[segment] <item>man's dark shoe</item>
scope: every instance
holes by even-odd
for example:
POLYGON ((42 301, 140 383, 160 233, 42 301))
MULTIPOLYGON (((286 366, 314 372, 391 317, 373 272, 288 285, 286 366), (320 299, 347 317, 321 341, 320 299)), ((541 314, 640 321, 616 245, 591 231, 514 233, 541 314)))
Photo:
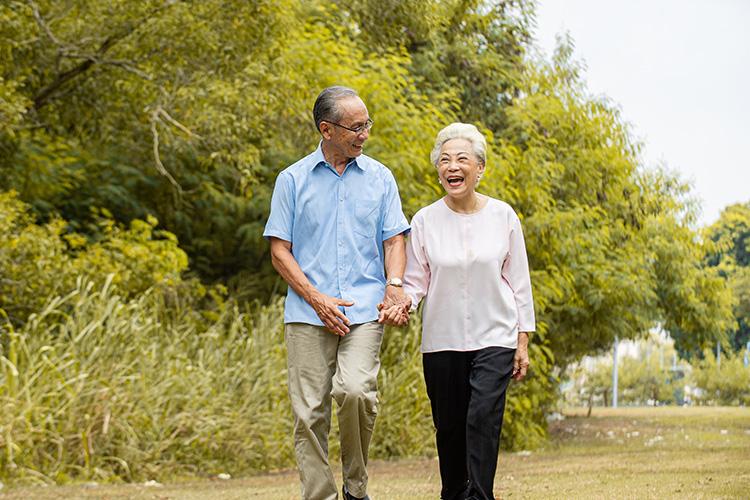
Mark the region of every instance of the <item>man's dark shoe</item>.
POLYGON ((356 497, 349 493, 348 489, 347 488, 345 484, 342 491, 343 499, 344 500, 370 500, 370 498, 367 494, 363 497, 356 497))

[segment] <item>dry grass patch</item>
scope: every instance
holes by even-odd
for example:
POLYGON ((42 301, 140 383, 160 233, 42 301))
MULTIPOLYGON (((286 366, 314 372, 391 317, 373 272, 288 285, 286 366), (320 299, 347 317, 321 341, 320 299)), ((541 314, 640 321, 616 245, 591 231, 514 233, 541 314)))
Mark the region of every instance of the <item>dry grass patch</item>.
MULTIPOLYGON (((573 409, 565 412, 568 418, 551 425, 552 440, 545 448, 528 453, 501 453, 495 493, 501 498, 745 498, 750 488, 750 408, 705 408, 649 408, 595 409, 591 418, 585 418, 585 410, 573 409)), ((297 475, 294 470, 241 479, 196 481, 159 486, 138 485, 57 487, 13 489, 0 495, 2 499, 166 499, 248 499, 290 500, 299 498, 297 475)), ((432 500, 439 497, 439 477, 436 459, 390 461, 374 461, 371 467, 371 496, 378 500, 432 500)))

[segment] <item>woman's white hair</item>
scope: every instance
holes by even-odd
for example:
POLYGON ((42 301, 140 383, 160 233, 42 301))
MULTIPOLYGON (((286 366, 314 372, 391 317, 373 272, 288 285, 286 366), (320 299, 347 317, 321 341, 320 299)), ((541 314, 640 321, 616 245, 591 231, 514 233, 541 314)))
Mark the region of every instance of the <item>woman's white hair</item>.
POLYGON ((433 165, 437 167, 441 149, 444 143, 450 140, 457 139, 463 139, 470 142, 474 153, 477 159, 481 164, 486 166, 486 141, 475 125, 456 122, 447 126, 438 133, 436 138, 434 147, 430 155, 430 159, 433 165))

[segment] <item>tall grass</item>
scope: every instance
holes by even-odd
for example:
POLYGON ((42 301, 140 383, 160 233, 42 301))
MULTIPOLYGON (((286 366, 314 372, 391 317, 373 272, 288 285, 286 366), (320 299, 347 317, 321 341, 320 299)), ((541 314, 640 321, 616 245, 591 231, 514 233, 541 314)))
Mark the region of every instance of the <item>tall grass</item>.
POLYGON ((290 420, 285 386, 284 353, 280 302, 255 310, 251 316, 232 309, 204 330, 195 312, 166 305, 164 295, 151 290, 131 302, 123 300, 108 282, 99 290, 81 280, 71 294, 51 300, 40 314, 33 314, 20 332, 6 324, 0 399, 4 411, 0 417, 0 468, 3 478, 63 482, 69 478, 141 480, 145 478, 211 474, 224 471, 244 472, 289 466, 292 458, 290 420))
MULTIPOLYGON (((0 405, 0 479, 8 484, 63 483, 73 480, 114 481, 163 480, 214 475, 221 472, 242 475, 294 466, 291 413, 286 390, 286 351, 283 338, 283 301, 241 309, 231 305, 216 317, 194 309, 190 301, 177 301, 174 295, 151 289, 134 299, 123 299, 109 279, 101 286, 79 279, 74 290, 65 296, 53 297, 17 331, 8 321, 0 324, 0 405)), ((434 433, 421 371, 418 318, 406 329, 387 329, 381 353, 380 408, 370 455, 381 458, 434 455, 434 433)), ((339 453, 335 416, 330 443, 332 462, 339 453)), ((504 433, 518 433, 511 425, 504 433)))

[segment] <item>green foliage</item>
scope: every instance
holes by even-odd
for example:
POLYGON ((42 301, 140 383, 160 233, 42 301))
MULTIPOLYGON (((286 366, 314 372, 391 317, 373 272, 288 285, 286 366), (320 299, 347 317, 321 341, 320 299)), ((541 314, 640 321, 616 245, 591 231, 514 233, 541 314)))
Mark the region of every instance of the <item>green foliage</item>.
POLYGON ((642 346, 640 351, 636 357, 627 356, 623 358, 618 368, 618 379, 620 387, 617 398, 624 404, 640 405, 653 404, 678 404, 684 392, 685 381, 683 377, 683 371, 686 367, 686 362, 680 362, 679 371, 675 371, 676 366, 672 366, 671 362, 676 353, 673 344, 657 344, 642 346))
MULTIPOLYGON (((73 479, 138 481, 186 475, 210 475, 225 471, 237 475, 293 465, 292 418, 287 396, 281 300, 243 312, 235 305, 225 303, 213 320, 196 310, 197 298, 183 292, 178 301, 168 290, 150 288, 131 300, 121 295, 111 276, 100 285, 79 278, 70 294, 52 297, 17 330, 7 321, 0 330, 3 336, 0 354, 0 402, 6 410, 0 417, 0 478, 15 482, 66 482, 73 479)), ((371 455, 387 458, 434 454, 434 433, 422 376, 419 321, 406 329, 388 329, 381 355, 381 409, 371 455)), ((528 412, 540 413, 551 396, 551 364, 535 345, 531 351, 537 360, 531 382, 513 386, 504 428, 503 444, 510 448, 537 446, 546 434, 528 412)))
POLYGON ((532 364, 526 378, 520 383, 512 381, 509 387, 503 424, 501 446, 508 449, 517 450, 525 450, 537 448, 547 440, 547 416, 557 404, 558 398, 558 379, 555 373, 555 360, 553 354, 544 338, 543 333, 539 332, 532 335, 529 346, 529 356, 532 364))
POLYGON ((703 359, 694 361, 693 365, 692 380, 696 387, 701 391, 696 398, 700 404, 721 405, 750 405, 750 367, 744 365, 744 353, 740 351, 735 353, 729 352, 722 355, 719 365, 714 354, 710 350, 706 350, 703 354, 703 359))
POLYGON ((97 231, 90 217, 90 207, 105 207, 121 223, 153 214, 167 230, 177 235, 191 259, 191 268, 206 279, 227 281, 243 295, 267 297, 278 283, 268 261, 267 244, 260 236, 267 216, 271 190, 278 171, 313 149, 317 140, 309 115, 317 89, 342 82, 359 89, 382 130, 381 139, 371 141, 372 152, 388 162, 407 184, 421 185, 425 152, 436 130, 451 119, 450 110, 455 109, 455 92, 448 90, 427 99, 409 71, 411 59, 399 45, 375 54, 348 37, 352 35, 332 20, 343 13, 330 4, 289 0, 283 2, 209 1, 198 5, 187 2, 13 2, 1 8, 4 16, 14 20, 0 30, 0 37, 10 62, 1 69, 0 96, 13 92, 1 112, 17 118, 0 136, 0 189, 14 189, 44 217, 58 212, 79 231, 97 231))
MULTIPOLYGON (((734 317, 745 318, 748 289, 744 211, 731 210, 732 223, 708 236, 715 244, 704 244, 693 229, 694 214, 685 185, 666 172, 644 170, 629 131, 610 102, 588 96, 570 41, 563 41, 551 63, 527 58, 534 3, 527 0, 366 0, 354 3, 292 0, 239 0, 173 1, 9 0, 0 4, 0 302, 4 408, 0 446, 5 452, 0 475, 59 481, 71 477, 132 479, 204 471, 247 471, 291 465, 290 417, 285 399, 280 294, 285 288, 271 267, 263 232, 276 173, 317 146, 310 110, 319 89, 336 83, 357 88, 376 123, 366 151, 394 170, 407 216, 443 195, 428 157, 435 133, 452 120, 475 122, 488 137, 491 157, 480 190, 509 202, 522 218, 531 262, 538 326, 530 347, 532 374, 523 384, 511 384, 502 441, 509 448, 532 448, 546 435, 545 415, 555 404, 556 373, 584 355, 608 349, 616 336, 633 339, 659 322, 674 335, 682 352, 698 352, 731 331, 732 296, 722 277, 728 277, 737 298, 734 317), (248 309, 234 305, 262 300, 248 309)), ((382 411, 372 452, 380 458, 432 453, 432 425, 421 375, 418 321, 404 330, 389 329, 383 348, 381 382, 382 411)))
POLYGON ((12 193, 0 193, 0 310, 4 310, 11 323, 17 326, 23 324, 31 313, 40 311, 48 297, 68 293, 73 287, 79 277, 85 277, 101 284, 107 275, 131 298, 154 286, 170 287, 181 281, 180 273, 187 268, 187 256, 178 246, 176 238, 170 233, 156 229, 157 221, 151 217, 147 221, 133 220, 127 229, 100 215, 98 221, 101 239, 90 243, 80 234, 68 232, 64 221, 56 218, 43 225, 35 224, 27 206, 12 193))
POLYGON ((75 478, 134 481, 188 474, 244 473, 289 466, 292 460, 291 427, 285 384, 283 333, 278 318, 283 310, 280 301, 247 314, 229 306, 214 323, 204 320, 186 294, 177 302, 169 295, 151 288, 130 301, 121 295, 110 279, 100 287, 81 279, 68 295, 54 297, 18 331, 8 324, 4 327, 0 395, 4 411, 0 417, 0 475, 5 479, 25 482, 50 481, 63 482, 75 478))
POLYGON ((340 19, 365 46, 381 52, 403 47, 411 54, 411 71, 426 94, 434 100, 445 94, 457 94, 461 101, 455 112, 460 120, 470 122, 481 122, 492 131, 500 131, 504 126, 504 109, 517 94, 524 67, 523 57, 530 39, 533 4, 526 0, 485 1, 481 0, 365 0, 340 6, 346 15, 340 19))
POLYGON ((603 356, 595 359, 589 365, 584 361, 573 369, 570 374, 571 382, 563 392, 564 403, 569 406, 586 406, 590 407, 597 405, 607 406, 611 403, 612 385, 612 361, 603 356))
POLYGON ((692 212, 682 196, 686 187, 663 171, 646 171, 639 166, 638 150, 616 110, 605 101, 588 96, 575 63, 570 60, 570 47, 562 44, 551 66, 541 62, 529 69, 522 96, 506 109, 507 127, 495 136, 496 153, 482 182, 482 189, 511 203, 521 215, 531 266, 537 316, 558 364, 563 367, 584 355, 609 349, 614 338, 635 338, 660 321, 668 331, 680 329, 678 341, 688 349, 699 349, 725 334, 730 312, 730 296, 715 271, 701 267, 700 258, 704 251, 690 226, 692 212))
MULTIPOLYGON (((665 339, 658 335, 652 333, 648 338, 637 341, 632 349, 625 354, 618 357, 618 405, 645 405, 682 404, 687 380, 684 375, 691 370, 687 362, 678 359, 678 354, 672 339, 665 339)), ((612 357, 607 355, 594 358, 589 358, 576 366, 572 373, 570 385, 564 394, 567 404, 592 406, 597 405, 609 406, 612 401, 612 378, 613 372, 612 357)))
POLYGON ((421 328, 421 320, 415 317, 406 328, 386 328, 381 351, 381 369, 379 373, 379 407, 375 435, 371 445, 371 455, 385 459, 395 456, 435 456, 434 430, 429 401, 427 396, 422 373, 422 356, 420 352, 421 328), (381 439, 386 435, 389 439, 381 439))
POLYGON ((725 278, 735 297, 733 312, 736 323, 731 330, 731 346, 736 351, 745 348, 750 339, 750 203, 730 205, 722 213, 718 221, 706 230, 707 237, 716 244, 706 254, 705 260, 706 264, 716 269, 719 274, 725 278))

